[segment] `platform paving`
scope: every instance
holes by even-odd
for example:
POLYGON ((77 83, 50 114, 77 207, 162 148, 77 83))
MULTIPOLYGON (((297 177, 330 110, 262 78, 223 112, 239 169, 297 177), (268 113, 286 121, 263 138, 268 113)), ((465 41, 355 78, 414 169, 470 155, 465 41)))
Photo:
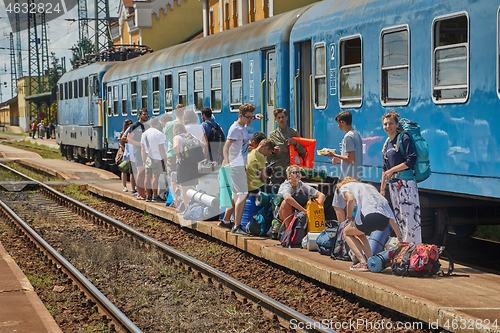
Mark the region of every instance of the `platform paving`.
POLYGON ((29 281, 11 257, 0 243, 0 333, 14 332, 19 333, 31 333, 35 332, 40 333, 57 333, 62 331, 56 323, 51 315, 42 302, 38 297, 29 281))

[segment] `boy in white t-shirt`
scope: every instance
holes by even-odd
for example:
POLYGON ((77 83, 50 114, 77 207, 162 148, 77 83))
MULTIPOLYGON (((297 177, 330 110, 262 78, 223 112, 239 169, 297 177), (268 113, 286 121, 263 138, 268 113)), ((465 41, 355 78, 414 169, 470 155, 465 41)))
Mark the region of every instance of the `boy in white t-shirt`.
POLYGON ((222 166, 230 165, 232 182, 231 186, 232 192, 232 207, 227 208, 223 219, 219 224, 219 226, 231 228, 231 233, 237 235, 248 235, 241 227, 241 221, 248 191, 247 181, 245 167, 247 163, 247 158, 249 142, 249 137, 247 128, 255 118, 254 113, 256 107, 251 104, 242 104, 239 109, 238 120, 232 124, 228 132, 226 142, 223 149, 224 160, 222 166), (235 218, 233 227, 229 220, 234 211, 235 218))

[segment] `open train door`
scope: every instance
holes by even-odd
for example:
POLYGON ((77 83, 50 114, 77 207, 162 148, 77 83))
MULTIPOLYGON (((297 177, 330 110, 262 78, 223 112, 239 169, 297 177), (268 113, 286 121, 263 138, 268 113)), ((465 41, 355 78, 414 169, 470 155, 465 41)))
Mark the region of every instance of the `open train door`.
POLYGON ((99 103, 99 97, 98 99, 99 91, 99 87, 98 76, 96 75, 90 75, 89 80, 89 86, 88 88, 90 93, 88 95, 88 123, 93 125, 97 125, 96 122, 95 115, 100 113, 98 111, 99 103))
POLYGON ((262 87, 262 100, 261 104, 265 109, 263 110, 264 116, 262 123, 262 129, 268 136, 271 131, 275 129, 275 124, 273 112, 278 106, 276 105, 277 93, 277 68, 276 53, 275 49, 264 50, 264 63, 262 87))
POLYGON ((290 127, 295 127, 303 138, 310 138, 312 134, 311 123, 312 125, 311 112, 312 101, 311 90, 312 71, 311 52, 311 41, 305 41, 300 43, 296 43, 294 47, 294 53, 295 75, 293 84, 294 86, 294 106, 293 121, 290 127))

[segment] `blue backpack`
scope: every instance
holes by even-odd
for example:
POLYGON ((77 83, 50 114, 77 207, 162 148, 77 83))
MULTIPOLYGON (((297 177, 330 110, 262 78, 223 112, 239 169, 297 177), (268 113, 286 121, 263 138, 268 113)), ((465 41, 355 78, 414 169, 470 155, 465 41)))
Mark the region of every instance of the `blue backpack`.
MULTIPOLYGON (((404 157, 404 150, 402 144, 402 136, 405 132, 409 136, 414 146, 417 160, 412 169, 413 173, 405 172, 411 170, 405 170, 398 173, 398 178, 406 180, 413 180, 413 177, 417 182, 421 182, 430 177, 431 173, 429 154, 429 147, 425 140, 421 134, 420 127, 417 123, 404 118, 399 121, 398 131, 399 133, 395 147, 396 151, 400 150, 404 157)), ((389 139, 388 137, 383 146, 383 155, 385 156, 389 139)))
POLYGON ((246 225, 246 232, 254 236, 267 237, 270 230, 272 226, 273 216, 273 210, 272 201, 268 203, 258 211, 246 225))

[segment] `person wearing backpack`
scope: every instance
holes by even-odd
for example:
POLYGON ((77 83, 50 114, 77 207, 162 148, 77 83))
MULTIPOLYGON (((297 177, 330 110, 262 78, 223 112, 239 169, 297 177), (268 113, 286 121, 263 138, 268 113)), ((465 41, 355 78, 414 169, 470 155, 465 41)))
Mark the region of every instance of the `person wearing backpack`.
POLYGON ((201 109, 202 118, 203 122, 201 124, 204 130, 208 143, 208 158, 212 161, 216 161, 221 164, 223 157, 223 149, 224 143, 226 139, 224 132, 220 125, 213 119, 212 111, 209 107, 205 107, 201 109))
POLYGON ((191 134, 187 132, 185 125, 179 122, 174 125, 173 131, 174 137, 173 144, 173 148, 176 154, 177 162, 177 180, 181 188, 184 206, 184 209, 179 209, 179 213, 183 214, 189 203, 189 199, 187 196, 187 191, 197 185, 199 176, 198 171, 198 162, 202 160, 204 156, 203 147, 203 143, 201 142, 191 134))
POLYGON ((354 178, 347 176, 342 181, 337 184, 338 198, 338 202, 342 202, 342 205, 346 207, 349 224, 346 225, 343 231, 345 237, 345 241, 349 247, 354 253, 359 262, 349 268, 352 270, 361 271, 368 271, 367 263, 367 259, 373 255, 370 245, 366 236, 377 230, 384 230, 390 222, 399 240, 401 240, 401 233, 395 221, 395 217, 386 198, 379 193, 372 185, 359 182, 354 178))
POLYGON ((406 242, 411 242, 417 244, 422 242, 421 234, 420 215, 420 204, 416 180, 414 178, 412 169, 417 160, 414 144, 408 134, 398 132, 399 119, 399 115, 396 111, 392 110, 382 116, 382 122, 384 130, 388 136, 388 143, 384 145, 383 158, 384 160, 380 191, 380 195, 385 195, 385 189, 388 184, 392 204, 395 214, 397 224, 402 235, 401 241, 406 242), (398 142, 401 142, 401 147, 398 147, 398 142), (400 140, 397 139, 401 136, 400 140))

